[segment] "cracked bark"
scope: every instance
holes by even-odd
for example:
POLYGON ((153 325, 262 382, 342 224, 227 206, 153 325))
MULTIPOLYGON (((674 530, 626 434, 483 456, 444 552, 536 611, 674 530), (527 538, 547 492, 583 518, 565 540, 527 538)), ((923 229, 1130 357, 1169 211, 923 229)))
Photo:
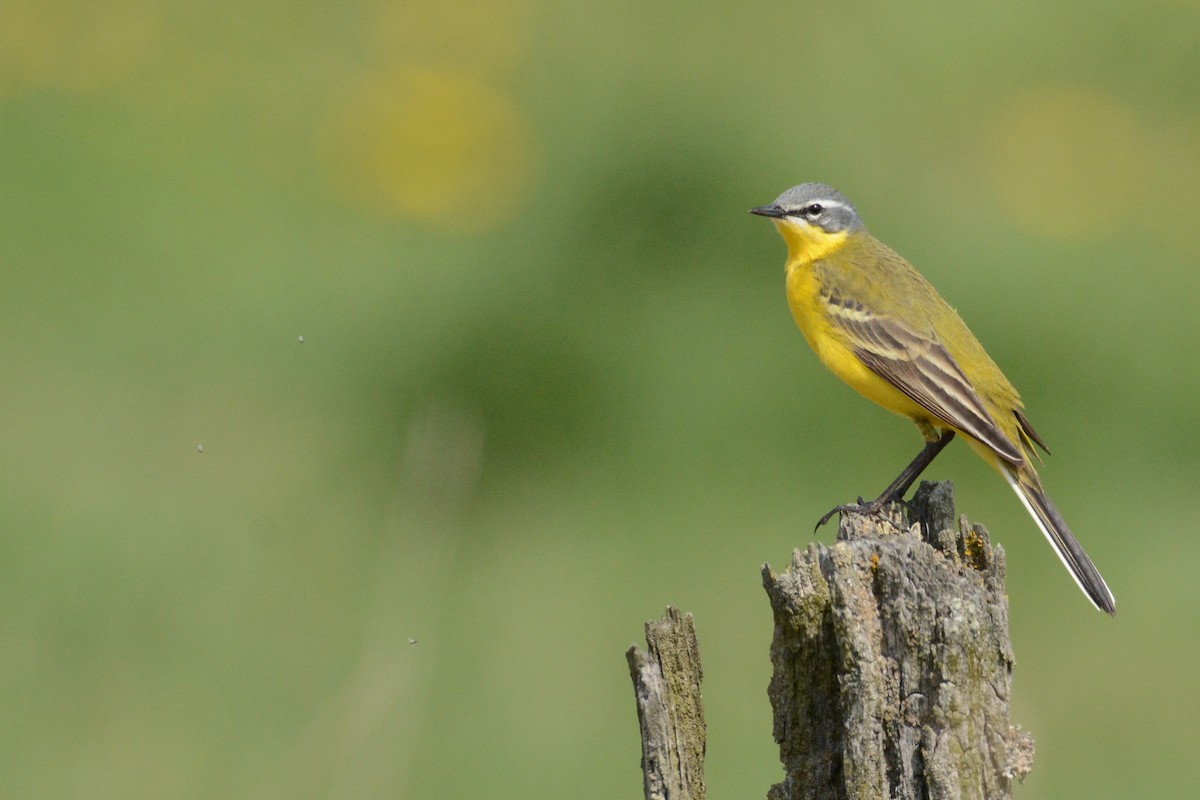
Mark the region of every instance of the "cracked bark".
POLYGON ((1009 639, 1003 549, 990 547, 984 527, 954 516, 952 483, 923 483, 909 505, 910 528, 898 503, 884 520, 850 513, 841 516, 837 542, 829 548, 816 543, 794 553, 790 567, 780 575, 764 565, 763 578, 776 621, 771 656, 774 669, 768 692, 774 711, 774 731, 786 777, 770 789, 769 800, 809 800, 1010 798, 1013 779, 1022 779, 1032 766, 1033 739, 1010 723, 1009 710, 1013 656, 1009 639))
POLYGON ((625 654, 635 689, 643 752, 644 797, 648 800, 704 800, 705 790, 703 767, 706 743, 706 727, 700 688, 702 672, 692 615, 683 613, 669 605, 663 618, 646 622, 647 652, 632 646, 625 654))

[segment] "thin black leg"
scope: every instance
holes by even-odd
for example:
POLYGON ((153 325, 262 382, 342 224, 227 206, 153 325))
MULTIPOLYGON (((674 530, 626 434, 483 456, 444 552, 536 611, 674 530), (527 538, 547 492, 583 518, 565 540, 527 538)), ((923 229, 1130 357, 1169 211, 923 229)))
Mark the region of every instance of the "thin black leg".
POLYGON ((945 430, 937 440, 928 442, 916 457, 908 464, 891 484, 875 500, 865 504, 860 497, 858 504, 839 505, 826 514, 818 521, 816 528, 820 527, 835 515, 845 511, 853 511, 870 514, 875 514, 885 505, 903 497, 912 484, 954 437, 954 430, 945 430))

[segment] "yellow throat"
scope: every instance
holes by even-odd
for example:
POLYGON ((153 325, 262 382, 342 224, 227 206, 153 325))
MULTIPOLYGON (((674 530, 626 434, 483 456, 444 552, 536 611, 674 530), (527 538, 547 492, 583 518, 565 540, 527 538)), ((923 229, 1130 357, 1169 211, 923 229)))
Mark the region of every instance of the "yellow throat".
POLYGON ((794 262, 807 264, 831 254, 840 248, 845 242, 849 234, 844 231, 830 234, 818 227, 789 219, 775 219, 771 220, 787 244, 789 267, 794 262))

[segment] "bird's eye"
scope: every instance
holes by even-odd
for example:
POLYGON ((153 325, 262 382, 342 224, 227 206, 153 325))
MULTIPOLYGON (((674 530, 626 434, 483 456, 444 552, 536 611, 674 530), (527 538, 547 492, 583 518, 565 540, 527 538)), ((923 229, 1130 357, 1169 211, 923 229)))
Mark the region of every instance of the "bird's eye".
POLYGON ((802 212, 806 217, 815 219, 821 215, 824 210, 822 204, 814 203, 804 208, 802 212))

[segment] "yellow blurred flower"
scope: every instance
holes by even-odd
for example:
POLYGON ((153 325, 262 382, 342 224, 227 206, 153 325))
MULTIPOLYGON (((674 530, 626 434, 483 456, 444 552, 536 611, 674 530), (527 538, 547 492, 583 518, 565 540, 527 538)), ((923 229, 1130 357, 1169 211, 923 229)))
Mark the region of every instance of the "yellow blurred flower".
POLYGON ((339 188, 350 200, 380 213, 391 213, 415 218, 440 227, 452 227, 469 232, 494 228, 518 213, 528 195, 534 170, 532 131, 510 95, 487 84, 479 73, 418 68, 401 68, 362 84, 335 121, 331 141, 339 188))

